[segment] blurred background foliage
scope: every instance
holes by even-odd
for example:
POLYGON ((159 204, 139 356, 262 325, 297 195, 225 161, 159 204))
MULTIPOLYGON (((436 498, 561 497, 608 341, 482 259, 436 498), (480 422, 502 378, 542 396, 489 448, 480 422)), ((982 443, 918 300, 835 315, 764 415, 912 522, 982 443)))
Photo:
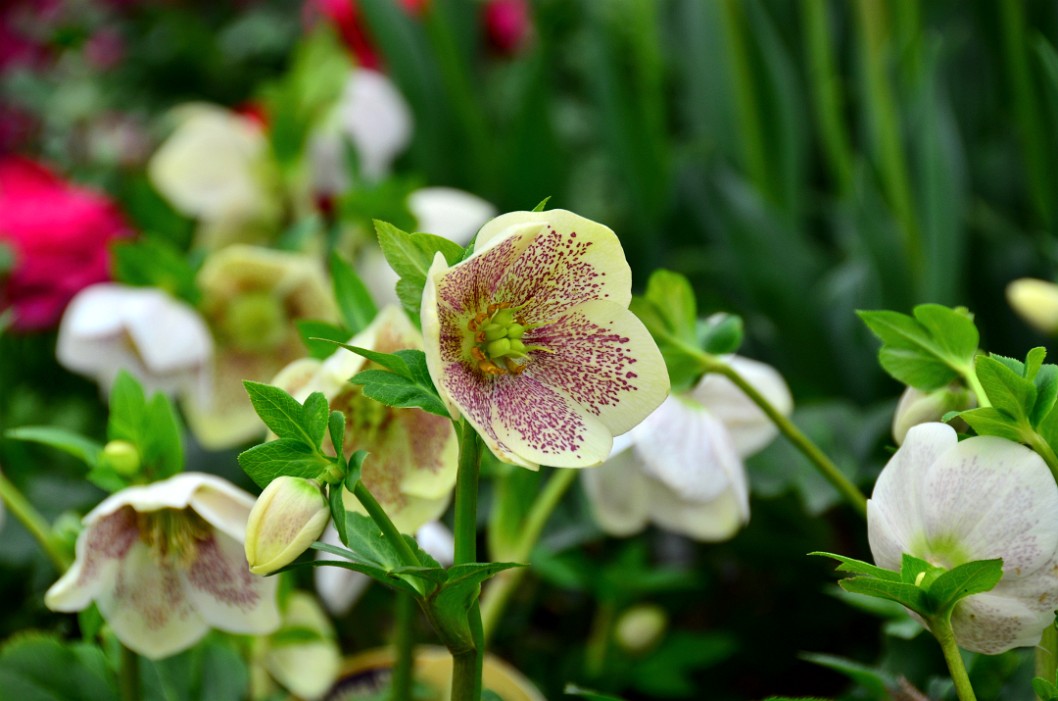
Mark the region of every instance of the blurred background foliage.
MULTIPOLYGON (((794 420, 867 490, 889 454, 888 424, 899 388, 877 368, 876 345, 853 311, 937 302, 971 308, 989 350, 1013 356, 1045 341, 1012 316, 1002 292, 1014 277, 1055 277, 1058 204, 1058 12, 1053 2, 1002 0, 532 0, 530 33, 515 46, 501 46, 480 28, 484 3, 468 0, 425 1, 356 0, 359 26, 415 115, 414 138, 396 167, 424 184, 466 188, 505 210, 532 208, 541 198, 607 224, 620 234, 640 288, 651 270, 664 266, 689 276, 704 312, 730 311, 745 318, 748 354, 779 367, 798 401, 794 420)), ((804 557, 814 549, 866 556, 864 527, 792 449, 781 441, 749 463, 754 496, 752 524, 728 544, 700 545, 658 532, 629 543, 599 536, 581 499, 570 499, 534 557, 534 571, 495 640, 495 648, 557 699, 567 680, 633 698, 746 699, 778 694, 881 698, 876 687, 905 675, 920 689, 942 694, 940 654, 896 612, 855 608, 836 593, 830 564, 804 557), (630 606, 658 603, 669 619, 664 640, 647 649, 625 649, 604 634, 630 606)), ((163 110, 193 99, 241 109, 260 104, 282 107, 300 51, 304 84, 327 85, 326 69, 304 58, 308 28, 327 21, 316 5, 276 0, 56 0, 4 4, 0 148, 41 158, 75 180, 108 190, 138 228, 187 249, 191 227, 149 189, 142 165, 164 132, 163 110)), ((51 421, 98 435, 103 421, 95 387, 54 366, 53 334, 0 337, 0 428, 51 421)), ((42 609, 41 594, 54 575, 15 523, 7 523, 0 545, 0 636, 28 627, 70 626, 42 609)), ((50 517, 98 498, 55 453, 3 440, 0 461, 50 517)), ((388 594, 375 589, 340 626, 349 648, 383 642, 388 594)), ((973 664, 988 698, 1026 698, 1021 652, 973 664)), ((232 454, 194 458, 237 480, 232 454)), ((368 196, 358 206, 374 216, 368 196)))

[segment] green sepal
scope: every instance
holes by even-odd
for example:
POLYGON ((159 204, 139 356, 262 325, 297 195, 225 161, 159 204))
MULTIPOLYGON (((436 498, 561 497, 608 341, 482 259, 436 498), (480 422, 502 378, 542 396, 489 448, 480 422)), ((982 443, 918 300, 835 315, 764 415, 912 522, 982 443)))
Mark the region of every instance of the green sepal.
POLYGON ((344 482, 347 490, 353 492, 357 483, 361 480, 362 468, 364 462, 369 454, 367 450, 357 450, 349 458, 344 482))
POLYGON ((328 485, 328 499, 332 521, 343 545, 349 547, 346 520, 347 511, 344 502, 345 482, 328 485))
POLYGON ((540 201, 531 211, 535 213, 544 211, 548 203, 552 196, 549 195, 540 201))
POLYGON ((742 345, 744 330, 743 320, 740 316, 724 313, 720 313, 698 323, 699 346, 706 352, 713 355, 724 355, 736 353, 742 345))
POLYGON ((276 440, 255 446, 239 454, 238 461, 243 470, 262 489, 277 477, 285 475, 310 479, 320 479, 331 470, 332 460, 321 454, 317 448, 299 439, 281 438, 276 440))
POLYGON ((331 253, 329 264, 335 296, 345 325, 353 335, 358 333, 369 325, 377 314, 378 309, 369 291, 353 267, 336 253, 331 253))
POLYGON ((464 248, 443 237, 425 233, 409 233, 383 221, 375 220, 375 227, 381 249, 391 267, 400 278, 397 284, 397 295, 405 309, 414 320, 419 318, 423 290, 425 286, 427 273, 432 265, 436 254, 440 251, 449 265, 454 265, 462 260, 464 253, 464 248))

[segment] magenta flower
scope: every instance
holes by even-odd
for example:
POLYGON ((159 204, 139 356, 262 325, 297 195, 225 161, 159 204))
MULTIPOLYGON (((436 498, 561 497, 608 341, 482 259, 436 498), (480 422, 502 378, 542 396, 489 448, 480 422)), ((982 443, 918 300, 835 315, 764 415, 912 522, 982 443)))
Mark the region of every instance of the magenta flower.
POLYGON ((422 324, 427 362, 433 381, 454 416, 464 415, 499 459, 533 469, 540 464, 579 468, 601 463, 610 453, 614 435, 628 431, 659 406, 669 392, 669 382, 663 358, 647 330, 627 308, 631 298, 631 273, 618 239, 611 229, 562 209, 543 212, 514 212, 495 218, 479 231, 473 256, 451 268, 439 254, 428 274, 422 303, 422 324))

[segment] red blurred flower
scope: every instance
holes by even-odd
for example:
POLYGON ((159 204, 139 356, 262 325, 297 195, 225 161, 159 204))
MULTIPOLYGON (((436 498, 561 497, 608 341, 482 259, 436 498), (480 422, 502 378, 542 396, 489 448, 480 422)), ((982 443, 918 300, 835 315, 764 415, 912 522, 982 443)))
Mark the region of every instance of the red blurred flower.
POLYGON ((7 279, 0 284, 0 309, 14 308, 14 328, 25 331, 50 328, 56 324, 69 300, 81 289, 91 284, 109 280, 109 259, 107 244, 113 239, 130 235, 131 231, 116 206, 101 194, 66 182, 41 165, 24 158, 6 157, 0 160, 0 244, 10 248, 15 260, 7 279))
MULTIPOLYGON (((366 68, 378 69, 380 61, 369 33, 369 29, 356 0, 307 0, 303 10, 306 24, 311 25, 319 17, 324 17, 336 27, 346 45, 356 58, 359 65, 366 68)), ((410 16, 417 17, 425 10, 431 0, 400 0, 400 5, 410 16)))
POLYGON ((483 11, 483 21, 489 43, 497 52, 506 55, 511 55, 519 51, 526 41, 531 30, 531 25, 527 0, 488 0, 483 11))

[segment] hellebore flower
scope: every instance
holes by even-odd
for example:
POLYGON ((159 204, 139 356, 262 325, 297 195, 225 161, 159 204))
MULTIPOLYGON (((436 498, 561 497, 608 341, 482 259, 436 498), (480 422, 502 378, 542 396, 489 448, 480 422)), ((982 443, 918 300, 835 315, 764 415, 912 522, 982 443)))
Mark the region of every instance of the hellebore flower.
POLYGON ((118 209, 102 194, 70 184, 37 163, 18 157, 0 158, 0 260, 5 257, 4 248, 13 259, 13 266, 5 280, 4 264, 0 261, 0 311, 9 306, 14 309, 13 328, 22 332, 51 328, 58 322, 67 304, 76 293, 89 285, 110 279, 107 243, 128 236, 131 232, 118 209))
POLYGON ((108 392, 119 372, 124 369, 137 378, 148 394, 160 391, 170 395, 189 394, 201 402, 208 402, 213 349, 212 337, 203 319, 192 307, 173 298, 161 290, 104 283, 85 288, 71 301, 60 323, 56 353, 59 363, 68 369, 95 379, 104 392, 108 392))
POLYGON ((268 575, 289 564, 319 538, 330 519, 329 505, 320 484, 313 480, 289 476, 280 476, 270 482, 256 501, 249 515, 246 532, 245 553, 251 572, 258 575, 268 575))
POLYGON ((200 444, 210 450, 234 447, 266 431, 242 386, 243 379, 266 382, 287 364, 303 356, 303 347, 294 322, 299 319, 314 319, 331 322, 337 321, 337 309, 318 261, 305 255, 234 244, 207 257, 196 279, 202 292, 201 309, 213 332, 216 348, 214 356, 213 386, 209 404, 186 400, 183 405, 189 426, 200 444))
MULTIPOLYGON (((329 611, 336 616, 344 615, 360 597, 373 580, 366 575, 342 567, 325 566, 314 568, 314 575, 316 588, 321 600, 329 611)), ((444 566, 452 565, 454 558, 454 536, 440 521, 431 521, 418 529, 415 533, 416 540, 421 548, 444 566)), ((322 542, 339 547, 343 546, 336 529, 332 525, 324 531, 322 542)), ((317 560, 340 560, 339 557, 321 551, 316 554, 317 560)))
MULTIPOLYGON (((415 408, 401 409, 386 406, 363 395, 362 388, 347 381, 354 375, 372 366, 363 358, 342 348, 324 361, 307 358, 293 363, 277 375, 272 383, 302 401, 313 391, 323 392, 332 410, 342 411, 346 418, 344 454, 363 448, 370 454, 362 468, 361 481, 382 505, 401 533, 413 533, 428 521, 436 520, 447 507, 455 482, 458 463, 458 442, 450 420, 415 408)), ((422 347, 421 336, 400 308, 386 306, 368 327, 350 341, 350 345, 386 353, 422 347)), ((347 510, 367 514, 352 493, 345 492, 344 497, 347 510)))
MULTIPOLYGON (((955 383, 930 392, 926 392, 909 386, 901 396, 894 413, 892 431, 894 442, 898 445, 902 444, 909 429, 915 425, 923 423, 941 421, 946 414, 952 411, 963 411, 977 406, 976 396, 973 392, 955 383)), ((958 430, 965 430, 965 422, 957 418, 952 423, 958 430)))
POLYGON ((1006 296, 1009 304, 1018 315, 1033 328, 1046 335, 1058 335, 1058 286, 1053 282, 1030 278, 1023 278, 1011 282, 1006 289, 1006 296))
POLYGON ((75 564, 45 594, 45 604, 54 611, 78 612, 94 601, 120 641, 130 649, 153 660, 180 652, 195 644, 212 627, 236 634, 264 634, 272 631, 280 624, 275 594, 277 581, 251 575, 243 551, 245 528, 254 498, 218 477, 197 473, 183 473, 161 482, 127 488, 108 497, 82 519, 85 527, 77 539, 75 564))
POLYGON ((281 627, 270 636, 256 638, 252 652, 253 666, 251 672, 252 699, 275 698, 275 685, 274 680, 301 699, 312 701, 324 697, 339 675, 342 660, 335 632, 330 621, 312 596, 301 591, 293 591, 287 600, 282 615, 281 627))
POLYGON ((993 590, 965 598, 955 606, 950 620, 959 647, 984 654, 997 654, 1015 647, 1037 645, 1044 629, 1053 622, 1058 599, 1058 489, 1043 459, 1027 447, 998 437, 973 437, 960 442, 951 426, 931 422, 910 428, 904 443, 881 472, 868 505, 868 537, 875 564, 886 569, 899 570, 904 552, 946 569, 971 561, 1003 558, 1003 578, 993 590))
POLYGON ((542 463, 560 467, 584 467, 600 463, 609 455, 614 435, 629 431, 661 403, 670 387, 661 353, 643 325, 627 308, 631 298, 631 272, 616 234, 608 228, 567 211, 553 210, 545 212, 514 212, 493 219, 478 232, 473 256, 451 268, 439 253, 428 274, 422 302, 422 324, 427 362, 431 377, 453 416, 464 415, 498 459, 533 469, 542 463))
MULTIPOLYGON (((728 539, 749 520, 748 484, 742 460, 764 448, 778 432, 766 415, 725 376, 709 373, 691 391, 670 397, 644 421, 615 442, 614 454, 603 466, 582 472, 581 477, 599 527, 611 535, 622 537, 641 532, 650 521, 663 528, 704 542, 728 539)), ((726 361, 784 415, 792 411, 792 399, 783 378, 769 365, 733 355, 726 361)))

